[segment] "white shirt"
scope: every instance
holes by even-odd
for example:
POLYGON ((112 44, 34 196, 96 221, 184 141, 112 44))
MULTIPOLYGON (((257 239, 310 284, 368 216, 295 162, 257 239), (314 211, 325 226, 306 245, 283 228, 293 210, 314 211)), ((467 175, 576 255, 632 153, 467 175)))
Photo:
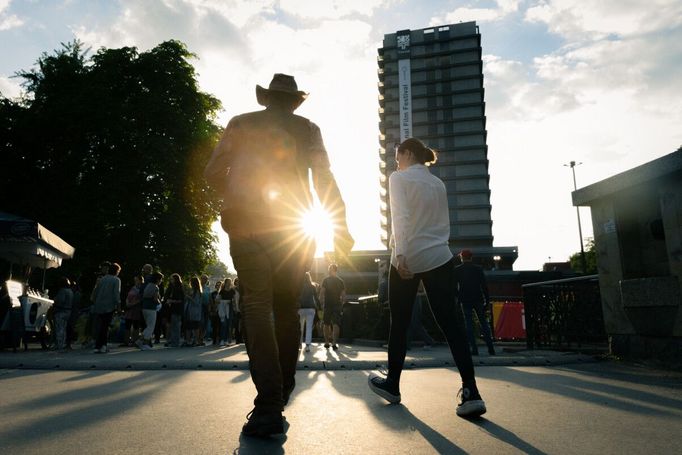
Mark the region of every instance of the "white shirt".
POLYGON ((402 171, 393 172, 389 178, 389 188, 392 229, 391 243, 392 249, 391 264, 397 268, 397 255, 405 256, 408 269, 414 273, 426 272, 444 264, 453 257, 448 245, 450 231, 449 212, 445 185, 440 179, 432 175, 425 165, 415 164, 402 171))

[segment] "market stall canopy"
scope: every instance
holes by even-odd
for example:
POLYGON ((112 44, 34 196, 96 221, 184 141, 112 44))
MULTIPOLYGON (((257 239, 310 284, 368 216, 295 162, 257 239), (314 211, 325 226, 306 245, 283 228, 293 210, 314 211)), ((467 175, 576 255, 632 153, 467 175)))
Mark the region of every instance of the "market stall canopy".
POLYGON ((0 258, 19 264, 27 264, 33 267, 48 268, 59 267, 63 259, 72 258, 76 249, 36 221, 3 212, 0 212, 0 258))

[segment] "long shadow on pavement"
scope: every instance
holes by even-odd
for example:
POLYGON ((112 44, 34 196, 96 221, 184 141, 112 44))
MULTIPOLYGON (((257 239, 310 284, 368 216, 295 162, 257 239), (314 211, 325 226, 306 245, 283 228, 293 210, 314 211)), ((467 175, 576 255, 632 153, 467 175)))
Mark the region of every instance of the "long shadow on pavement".
POLYGON ((504 442, 526 454, 537 455, 544 455, 547 453, 538 449, 520 438, 514 433, 506 429, 483 417, 469 421, 484 430, 490 435, 499 440, 504 442))
MULTIPOLYGON (((177 380, 177 376, 169 376, 159 372, 133 372, 130 377, 121 380, 109 381, 81 388, 73 388, 37 398, 27 400, 4 407, 3 412, 11 414, 12 410, 23 410, 38 407, 42 410, 41 415, 36 414, 36 418, 12 427, 10 431, 6 429, 0 429, 0 440, 7 442, 11 441, 14 447, 22 447, 30 441, 58 438, 76 428, 85 428, 98 425, 111 418, 113 414, 134 412, 136 408, 146 406, 168 383, 177 380), (69 410, 57 412, 49 411, 67 405, 69 410), (25 438, 28 433, 32 438, 25 438), (34 431, 37 427, 41 431, 34 431)), ((21 371, 22 376, 32 376, 32 371, 21 371)), ((84 374, 82 379, 88 379, 84 374)))
POLYGON ((379 421, 390 428, 394 431, 407 433, 412 429, 418 431, 422 436, 438 453, 457 454, 466 454, 467 452, 463 450, 438 432, 411 413, 408 408, 401 404, 396 405, 386 404, 378 404, 374 405, 367 403, 368 407, 379 421))
POLYGON ((620 365, 607 363, 585 365, 535 368, 531 372, 521 368, 505 368, 503 376, 497 376, 497 370, 477 369, 477 376, 491 380, 496 380, 567 397, 571 399, 618 409, 624 411, 647 415, 678 416, 677 411, 682 408, 682 400, 641 390, 636 386, 651 385, 664 387, 668 385, 644 371, 631 370, 622 371, 620 365), (608 384, 604 379, 615 379, 624 383, 620 385, 608 384))

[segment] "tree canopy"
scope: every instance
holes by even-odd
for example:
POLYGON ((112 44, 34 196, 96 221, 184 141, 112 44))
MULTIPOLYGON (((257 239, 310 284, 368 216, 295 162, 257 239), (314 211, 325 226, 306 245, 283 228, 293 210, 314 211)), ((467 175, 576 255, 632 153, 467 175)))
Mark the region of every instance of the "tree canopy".
POLYGON ((569 259, 572 270, 587 274, 594 274, 598 273, 597 262, 597 254, 594 239, 588 239, 587 244, 584 249, 585 251, 585 259, 587 270, 583 270, 582 261, 580 252, 577 252, 571 255, 569 259))
POLYGON ((133 47, 99 50, 92 55, 78 42, 66 44, 60 49, 40 57, 34 69, 17 73, 25 90, 25 97, 18 101, 0 97, 0 145, 2 152, 0 171, 0 210, 38 220, 76 247, 76 257, 66 265, 71 274, 77 275, 105 260, 116 261, 132 272, 145 263, 157 265, 165 272, 196 273, 215 260, 211 223, 217 217, 218 203, 203 179, 202 172, 220 130, 214 122, 221 103, 215 97, 199 90, 194 69, 189 60, 194 57, 180 41, 165 41, 145 53, 133 47))

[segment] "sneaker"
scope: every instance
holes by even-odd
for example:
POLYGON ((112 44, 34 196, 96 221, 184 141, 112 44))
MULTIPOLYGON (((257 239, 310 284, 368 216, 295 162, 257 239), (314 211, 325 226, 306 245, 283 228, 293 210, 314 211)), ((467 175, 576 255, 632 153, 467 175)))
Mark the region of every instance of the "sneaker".
POLYGON ((107 345, 103 345, 105 346, 102 346, 102 348, 100 348, 101 353, 106 353, 110 352, 110 350, 107 345))
POLYGON ((432 345, 430 344, 426 344, 423 346, 423 350, 430 350, 432 349, 432 345))
POLYGON ((309 353, 311 349, 310 350, 310 345, 306 345, 305 350, 306 353, 309 353))
POLYGON ((491 356, 495 356, 496 354, 494 347, 489 347, 488 350, 489 355, 491 356))
POLYGON ((221 342, 220 340, 219 346, 221 347, 225 347, 226 345, 225 341, 223 339, 221 342))
POLYGON ((91 352, 94 353, 102 353, 103 351, 99 348, 95 349, 91 352))
POLYGON ((461 417, 478 417, 486 412, 486 408, 485 404, 477 390, 472 391, 470 388, 465 387, 460 389, 457 396, 459 401, 456 411, 456 414, 461 417))
POLYGON ((151 345, 147 344, 144 344, 141 346, 141 350, 146 351, 151 350, 153 349, 151 345))
POLYGON ((400 403, 401 397, 398 384, 389 378, 385 378, 375 373, 371 373, 368 379, 368 384, 371 390, 378 395, 393 404, 400 403))
POLYGON ((140 349, 142 349, 143 343, 144 342, 140 339, 137 339, 134 344, 140 349))
POLYGON ((334 351, 338 351, 339 347, 338 344, 334 344, 332 347, 332 348, 334 351))
POLYGON ((324 346, 325 349, 329 349, 330 347, 330 343, 325 343, 324 346))
POLYGON ((284 419, 281 412, 277 411, 261 411, 255 407, 247 416, 247 421, 242 428, 242 434, 246 436, 267 437, 272 435, 284 433, 284 419))

